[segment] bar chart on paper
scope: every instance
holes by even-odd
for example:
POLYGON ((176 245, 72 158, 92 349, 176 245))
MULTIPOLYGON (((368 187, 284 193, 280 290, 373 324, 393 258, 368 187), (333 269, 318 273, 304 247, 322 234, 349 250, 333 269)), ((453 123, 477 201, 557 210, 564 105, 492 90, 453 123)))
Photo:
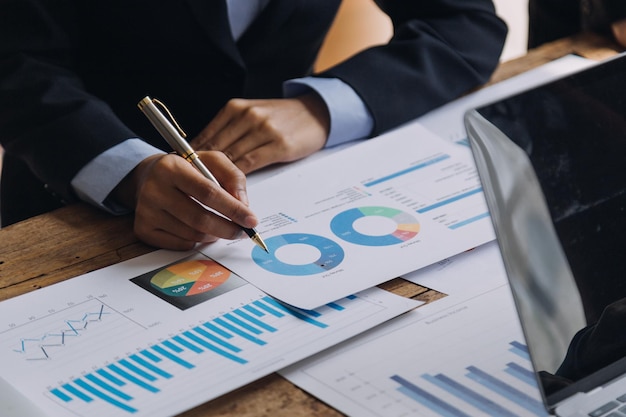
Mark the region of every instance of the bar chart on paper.
POLYGON ((543 417, 548 415, 541 400, 528 352, 520 327, 515 325, 517 320, 507 285, 430 315, 420 317, 419 310, 398 320, 399 324, 391 331, 350 343, 341 351, 320 355, 282 372, 289 380, 349 415, 396 417, 414 415, 422 417, 458 417, 491 416, 497 417, 532 416, 543 417))
POLYGON ((469 417, 476 414, 468 410, 475 409, 489 416, 512 417, 523 415, 543 416, 547 415, 540 400, 534 395, 537 388, 535 377, 531 369, 527 347, 518 341, 511 341, 507 347, 503 345, 497 346, 502 350, 490 360, 501 361, 495 368, 468 364, 445 372, 428 372, 417 375, 394 374, 390 378, 397 386, 397 392, 416 403, 416 407, 422 407, 437 415, 447 417, 469 417))
MULTIPOLYGON (((309 331, 308 326, 323 330, 332 324, 327 313, 331 311, 340 312, 357 302, 357 297, 349 297, 315 311, 306 312, 289 308, 269 297, 264 296, 224 314, 151 344, 132 353, 113 358, 102 365, 81 371, 79 377, 71 377, 48 391, 48 395, 68 409, 83 415, 95 415, 94 410, 104 410, 108 413, 124 411, 133 414, 145 407, 144 401, 152 402, 160 399, 159 395, 168 395, 169 390, 190 384, 191 380, 183 381, 196 369, 220 375, 233 375, 228 369, 238 365, 243 366, 256 361, 263 348, 269 344, 286 342, 275 336, 280 333, 299 333, 294 325, 305 324, 301 331, 309 331)), ((100 332, 99 328, 89 331, 100 332)), ((106 337, 103 330, 100 337, 106 337)), ((201 381, 194 378, 197 385, 201 381)))
POLYGON ((52 416, 98 416, 127 415, 156 417, 174 415, 235 389, 363 331, 373 324, 383 322, 420 304, 376 288, 340 299, 311 310, 300 309, 283 304, 250 285, 240 286, 191 309, 179 310, 127 279, 111 280, 118 272, 95 271, 96 276, 80 277, 0 304, 0 368, 4 379, 52 416), (85 295, 84 288, 103 290, 96 295, 85 295), (151 300, 142 304, 138 299, 151 300))

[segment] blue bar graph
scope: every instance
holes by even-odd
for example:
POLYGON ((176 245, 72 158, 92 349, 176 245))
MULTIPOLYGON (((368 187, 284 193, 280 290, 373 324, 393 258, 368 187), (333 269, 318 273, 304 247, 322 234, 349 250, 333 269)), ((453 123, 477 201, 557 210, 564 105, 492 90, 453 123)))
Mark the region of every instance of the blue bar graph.
POLYGON ((108 368, 115 373, 120 377, 146 390, 154 393, 159 392, 159 389, 145 382, 141 379, 135 376, 116 365, 112 364, 113 365, 108 365, 108 368))
POLYGON ((232 314, 228 313, 223 316, 225 319, 252 333, 258 335, 262 334, 262 331, 255 327, 249 323, 236 317, 232 314))
POLYGON ((195 366, 189 362, 170 352, 161 346, 156 345, 151 348, 166 358, 188 369, 193 369, 195 366))
POLYGON ((126 368, 131 371, 149 381, 156 381, 157 379, 156 377, 135 365, 130 362, 126 359, 121 359, 118 363, 126 368))
POLYGON ((56 388, 50 391, 53 395, 60 399, 61 401, 68 402, 72 401, 72 397, 71 397, 60 390, 56 388))
POLYGON ((531 386, 536 387, 538 386, 535 372, 531 370, 527 369, 520 365, 514 362, 509 362, 506 367, 504 371, 511 375, 531 386))
MULTIPOLYGON (((193 330, 205 338, 220 345, 221 346, 233 352, 240 352, 241 350, 240 348, 224 340, 204 329, 200 327, 195 327, 193 330)), ((230 334, 228 338, 233 338, 230 334)))
POLYGON ((344 307, 336 303, 330 303, 326 305, 331 308, 339 311, 344 310, 344 307))
POLYGON ((172 337, 174 341, 178 343, 185 348, 186 348, 196 353, 201 353, 204 351, 200 347, 195 344, 192 343, 186 339, 185 339, 179 335, 172 337))
POLYGON ((272 315, 279 318, 283 317, 286 314, 284 314, 279 310, 273 308, 269 305, 266 303, 264 303, 260 300, 255 300, 253 304, 258 307, 259 307, 263 310, 272 315))
POLYGON ((313 319, 312 318, 293 308, 288 308, 288 307, 269 297, 265 297, 263 300, 280 310, 295 317, 305 321, 318 327, 323 328, 327 327, 327 325, 323 323, 313 319))
POLYGON ((425 213, 427 212, 455 202, 468 197, 474 195, 483 191, 481 186, 479 188, 457 195, 422 208, 417 210, 418 213, 425 213))
POLYGON ((265 345, 266 342, 252 335, 232 324, 221 318, 218 318, 213 321, 217 324, 239 336, 252 342, 259 345, 265 345))
POLYGON ((454 223, 447 227, 450 228, 448 229, 454 230, 467 225, 488 217, 490 216, 489 212, 485 212, 476 216, 474 216, 468 219, 454 223))
POLYGON ((121 387, 122 386, 126 385, 126 383, 120 379, 103 369, 99 369, 95 372, 97 373, 109 381, 116 385, 121 387))
POLYGON ((117 396, 125 400, 130 400, 133 398, 127 394, 112 386, 106 382, 98 378, 92 374, 86 374, 85 378, 96 385, 117 396))
POLYGON ((524 416, 530 414, 540 417, 548 417, 547 412, 540 400, 534 373, 528 359, 523 365, 509 359, 520 353, 527 352, 527 347, 522 343, 515 341, 508 344, 508 348, 503 349, 503 365, 497 370, 485 371, 477 366, 471 365, 434 374, 426 373, 413 381, 395 374, 389 378, 398 384, 396 391, 443 417, 457 417, 465 414, 474 415, 479 412, 494 417, 514 417, 520 415, 520 409, 525 410, 524 416), (537 393, 536 398, 528 393, 537 393), (526 392, 521 388, 527 386, 526 392))
POLYGON ((397 375, 395 375, 390 378, 401 385, 398 389, 399 391, 444 417, 472 417, 454 406, 452 406, 440 398, 428 392, 407 380, 397 375))
POLYGON ((85 402, 89 402, 93 401, 93 399, 72 385, 68 384, 63 384, 62 386, 66 391, 74 396, 79 399, 85 402))
POLYGON ((75 379, 74 383, 96 397, 109 403, 123 410, 128 412, 133 413, 137 411, 135 408, 131 407, 124 403, 117 400, 106 394, 102 392, 80 379, 75 379))
POLYGON ((509 350, 519 356, 519 357, 528 361, 530 358, 529 351, 527 346, 519 342, 514 341, 510 343, 511 348, 510 346, 509 350))
POLYGON ((366 187, 370 187, 396 178, 414 171, 419 170, 442 161, 450 158, 450 155, 445 154, 434 157, 422 163, 412 166, 408 168, 391 174, 369 182, 362 184, 366 187))
POLYGON ((464 146, 470 147, 470 144, 468 138, 465 138, 457 140, 454 142, 459 145, 464 146))
POLYGON ((167 340, 163 342, 163 345, 167 347, 177 353, 183 352, 183 349, 178 346, 170 341, 168 340, 167 340))
MULTIPOLYGON (((208 355, 241 365, 250 363, 242 354, 247 343, 261 348, 269 343, 264 339, 267 335, 281 332, 276 323, 278 319, 297 318, 304 324, 323 329, 330 326, 322 321, 326 313, 315 310, 301 310, 282 304, 267 295, 248 304, 237 308, 143 349, 139 350, 101 368, 85 373, 83 377, 74 379, 49 390, 50 395, 69 407, 71 404, 106 403, 116 410, 132 414, 140 410, 132 403, 137 397, 129 394, 129 389, 136 393, 138 388, 147 393, 157 394, 161 392, 161 384, 165 381, 174 379, 180 373, 196 369, 195 358, 208 355)), ((327 305, 329 313, 337 313, 346 310, 348 304, 359 297, 349 296, 342 300, 327 305)), ((84 317, 85 321, 102 318, 106 311, 101 309, 84 317)), ((77 323, 68 321, 68 329, 80 327, 77 323)))
POLYGON ((249 304, 244 306, 244 309, 258 317, 262 317, 266 314, 260 310, 256 308, 252 305, 249 304))
POLYGON ((442 374, 438 374, 433 376, 427 374, 422 376, 426 380, 455 395, 461 398, 487 414, 494 417, 516 417, 516 415, 493 401, 470 389, 464 385, 442 374))
POLYGON ((233 312, 238 315, 243 319, 253 324, 254 325, 263 329, 270 332, 275 332, 277 328, 271 327, 273 326, 268 325, 262 321, 257 319, 257 318, 248 314, 240 309, 237 309, 233 312))
POLYGON ((209 322, 203 324, 203 326, 212 331, 218 334, 218 335, 227 339, 229 339, 233 338, 233 335, 220 328, 209 322))
POLYGON ((162 377, 167 378, 171 378, 172 376, 171 374, 152 364, 135 354, 134 354, 130 356, 130 360, 131 359, 140 365, 154 373, 162 377))
POLYGON ((149 351, 145 349, 140 352, 140 353, 152 361, 156 363, 160 362, 161 360, 161 358, 149 351))
POLYGON ((466 375, 470 378, 505 397, 539 416, 544 415, 545 411, 543 405, 533 398, 499 379, 489 374, 474 366, 470 366, 466 369, 470 372, 466 375))
POLYGON ((195 342, 199 344, 207 349, 224 357, 238 363, 244 364, 248 362, 248 361, 230 353, 214 345, 209 342, 204 340, 199 337, 188 331, 183 333, 195 342))

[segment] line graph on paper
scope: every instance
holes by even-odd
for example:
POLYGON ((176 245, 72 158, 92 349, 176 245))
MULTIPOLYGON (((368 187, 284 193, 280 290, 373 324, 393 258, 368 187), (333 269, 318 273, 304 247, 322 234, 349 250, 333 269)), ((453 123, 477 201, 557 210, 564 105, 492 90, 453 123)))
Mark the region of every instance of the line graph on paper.
POLYGON ((73 356, 84 348, 91 350, 95 347, 104 345, 113 338, 123 338, 145 328, 109 306, 99 298, 92 298, 37 318, 32 317, 28 322, 18 325, 0 333, 1 344, 4 352, 13 355, 16 360, 24 360, 30 362, 42 362, 49 361, 60 362, 71 361, 73 356))

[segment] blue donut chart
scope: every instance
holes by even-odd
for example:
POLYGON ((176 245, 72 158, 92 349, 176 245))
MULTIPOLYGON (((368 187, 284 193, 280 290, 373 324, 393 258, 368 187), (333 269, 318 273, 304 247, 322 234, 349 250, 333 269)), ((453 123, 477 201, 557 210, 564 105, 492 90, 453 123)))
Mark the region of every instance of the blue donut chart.
POLYGON ((252 251, 252 257, 255 263, 265 270, 282 275, 295 276, 299 276, 312 275, 326 272, 338 266, 344 260, 344 251, 338 244, 331 240, 321 236, 309 234, 298 233, 278 235, 264 240, 269 250, 269 254, 257 246, 252 251), (275 255, 277 250, 286 245, 291 244, 303 244, 312 246, 318 249, 320 253, 320 257, 312 263, 308 264, 298 265, 288 264, 279 260, 275 255))
POLYGON ((349 209, 342 212, 335 216, 331 221, 330 227, 333 233, 340 238, 348 242, 364 246, 387 246, 399 244, 409 240, 419 233, 420 227, 419 223, 415 217, 401 210, 387 207, 374 206, 349 209), (390 234, 378 236, 365 235, 355 230, 353 225, 355 221, 367 216, 378 216, 388 218, 396 222, 397 226, 396 230, 390 234))

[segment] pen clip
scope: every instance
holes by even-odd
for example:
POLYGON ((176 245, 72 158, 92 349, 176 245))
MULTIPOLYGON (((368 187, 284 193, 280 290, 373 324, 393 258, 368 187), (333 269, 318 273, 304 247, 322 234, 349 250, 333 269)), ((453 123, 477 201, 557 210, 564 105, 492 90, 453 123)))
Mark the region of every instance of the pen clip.
POLYGON ((165 104, 159 100, 151 97, 151 101, 155 104, 159 106, 167 115, 167 116, 172 123, 183 138, 186 138, 187 136, 183 129, 182 129, 165 104))

